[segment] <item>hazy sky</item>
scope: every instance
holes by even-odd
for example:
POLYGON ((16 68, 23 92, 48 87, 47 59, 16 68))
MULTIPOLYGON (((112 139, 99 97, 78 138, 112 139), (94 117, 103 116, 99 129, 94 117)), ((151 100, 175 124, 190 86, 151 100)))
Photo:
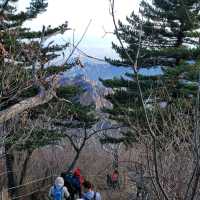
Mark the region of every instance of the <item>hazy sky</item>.
MULTIPOLYGON (((36 19, 30 22, 26 23, 26 25, 35 29, 41 29, 42 25, 49 25, 55 26, 61 24, 66 21, 70 22, 69 23, 69 27, 75 29, 75 37, 77 41, 80 37, 88 23, 90 19, 92 19, 92 23, 80 47, 85 50, 89 53, 93 53, 102 57, 107 53, 112 54, 110 50, 111 42, 114 38, 111 34, 103 38, 104 32, 102 27, 104 27, 106 31, 113 31, 113 26, 112 19, 109 13, 109 0, 48 0, 49 4, 47 12, 43 13, 36 19), (98 50, 102 51, 97 53, 98 50)), ((115 8, 117 18, 124 20, 125 16, 129 15, 134 10, 138 11, 138 5, 140 0, 116 0, 116 10, 115 8)), ((19 0, 19 5, 17 6, 21 9, 25 8, 28 4, 29 0, 19 0)), ((72 31, 69 31, 66 35, 62 36, 65 40, 69 40, 72 35, 72 31)))

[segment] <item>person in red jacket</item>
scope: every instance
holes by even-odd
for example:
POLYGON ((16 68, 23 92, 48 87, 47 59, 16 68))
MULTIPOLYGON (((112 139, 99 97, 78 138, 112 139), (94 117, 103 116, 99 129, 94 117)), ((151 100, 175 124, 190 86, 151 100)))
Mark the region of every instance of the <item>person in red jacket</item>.
POLYGON ((119 190, 119 174, 118 170, 114 170, 114 171, 111 178, 112 182, 113 189, 114 189, 118 188, 119 190))
POLYGON ((76 178, 77 177, 80 183, 79 196, 80 199, 82 195, 82 185, 84 181, 84 177, 80 175, 82 174, 81 173, 80 168, 76 168, 73 174, 76 178))

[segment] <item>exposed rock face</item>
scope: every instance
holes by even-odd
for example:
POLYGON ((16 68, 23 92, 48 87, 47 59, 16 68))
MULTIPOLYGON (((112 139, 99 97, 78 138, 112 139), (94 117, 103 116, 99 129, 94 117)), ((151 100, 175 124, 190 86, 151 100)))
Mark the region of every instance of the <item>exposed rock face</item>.
POLYGON ((99 84, 95 81, 87 79, 84 75, 79 75, 71 79, 65 76, 62 79, 62 85, 74 85, 82 88, 83 89, 83 93, 80 94, 77 98, 80 103, 84 105, 95 105, 97 110, 98 110, 104 107, 109 108, 113 107, 112 106, 112 104, 108 101, 105 98, 105 96, 113 92, 112 89, 107 88, 99 84))

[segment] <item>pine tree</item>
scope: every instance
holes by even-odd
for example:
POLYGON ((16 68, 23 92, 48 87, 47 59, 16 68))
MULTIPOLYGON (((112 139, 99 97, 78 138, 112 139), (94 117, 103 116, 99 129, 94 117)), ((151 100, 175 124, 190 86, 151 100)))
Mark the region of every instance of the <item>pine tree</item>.
MULTIPOLYGON (((185 61, 173 68, 163 68, 163 75, 149 76, 139 75, 139 80, 148 117, 149 117, 152 128, 161 140, 160 145, 164 148, 165 142, 169 142, 173 137, 170 127, 176 126, 176 116, 182 116, 184 120, 186 117, 189 123, 193 123, 194 108, 196 105, 196 99, 198 90, 200 65, 199 62, 193 65, 185 63, 185 61), (172 124, 168 125, 169 120, 172 124)), ((137 143, 142 134, 147 136, 149 131, 140 95, 134 74, 127 74, 128 78, 124 78, 109 80, 101 80, 105 86, 113 89, 114 93, 107 96, 107 98, 113 105, 113 109, 104 109, 104 112, 109 113, 111 119, 116 121, 124 126, 128 126, 128 130, 122 132, 122 137, 120 138, 107 137, 102 140, 103 143, 123 143, 126 145, 132 145, 135 141, 137 143)), ((188 135, 183 136, 186 138, 190 138, 193 128, 191 126, 188 131, 188 135)), ((183 137, 178 132, 176 137, 183 137)))
MULTIPOLYGON (((17 183, 13 173, 13 161, 14 155, 12 151, 12 147, 15 146, 17 140, 18 142, 17 136, 20 136, 20 130, 27 126, 26 123, 31 119, 28 119, 29 115, 29 109, 34 108, 47 102, 53 99, 59 86, 59 72, 65 71, 70 66, 66 64, 61 67, 50 66, 44 69, 45 64, 52 60, 52 59, 60 55, 56 53, 69 45, 67 44, 61 45, 61 46, 51 43, 44 47, 44 41, 52 35, 59 33, 63 33, 68 30, 69 30, 67 22, 58 27, 53 28, 44 26, 41 31, 31 31, 31 29, 23 27, 23 23, 27 21, 36 18, 38 14, 45 12, 48 5, 46 0, 31 0, 29 6, 26 11, 18 12, 16 8, 17 0, 1 0, 0 3, 0 77, 1 81, 0 86, 0 124, 4 124, 4 131, 1 127, 1 133, 6 132, 6 141, 15 136, 16 136, 14 143, 5 143, 6 166, 8 173, 8 188, 12 188, 9 192, 12 198, 16 195, 16 191, 15 187, 17 183), (48 78, 54 76, 53 80, 48 78)), ((54 139, 52 138, 47 141, 45 139, 43 143, 38 143, 38 134, 34 134, 30 137, 31 145, 37 144, 46 145, 54 139)), ((26 151, 30 152, 33 151, 33 146, 26 146, 26 151)), ((43 133, 40 130, 39 133, 43 133)))
MULTIPOLYGON (((121 38, 126 45, 126 49, 134 60, 139 46, 139 35, 142 30, 141 45, 141 49, 140 64, 146 65, 150 65, 155 64, 156 57, 161 56, 173 57, 177 59, 177 64, 181 58, 192 57, 198 56, 199 49, 191 51, 187 49, 188 45, 194 47, 199 47, 199 34, 198 30, 200 27, 200 4, 198 0, 153 0, 152 3, 146 1, 142 1, 140 5, 140 14, 136 14, 133 12, 130 17, 126 17, 127 23, 122 23, 120 20, 118 24, 119 26, 118 32, 121 38), (185 55, 179 54, 180 50, 185 55), (152 58, 154 58, 154 62, 153 63, 152 58), (142 23, 142 29, 140 28, 142 23)), ((112 45, 113 49, 117 52, 122 60, 122 63, 131 64, 128 60, 125 53, 121 47, 114 43, 112 45)))
MULTIPOLYGON (((101 132, 101 130, 96 130, 94 127, 95 125, 99 120, 95 111, 95 106, 91 105, 87 106, 82 105, 78 102, 77 102, 76 98, 72 98, 72 104, 63 104, 63 102, 57 103, 54 105, 55 112, 51 112, 50 118, 52 119, 52 123, 54 128, 58 130, 61 130, 61 133, 67 138, 71 145, 75 153, 74 157, 69 165, 68 164, 67 172, 69 172, 74 169, 75 166, 83 150, 87 145, 92 137, 101 132), (59 113, 59 116, 57 116, 57 113, 59 113), (93 129, 95 130, 90 130, 93 129)), ((70 94, 69 89, 68 87, 62 87, 64 88, 60 88, 58 95, 63 98, 68 99, 69 99, 68 95, 70 94)), ((81 88, 73 88, 72 86, 71 94, 74 94, 74 96, 70 96, 72 97, 76 97, 82 92, 83 92, 81 88), (75 96, 75 92, 76 92, 76 96, 75 96)))
MULTIPOLYGON (((90 130, 93 126, 97 123, 98 119, 95 114, 94 107, 92 106, 84 106, 77 102, 77 97, 83 90, 74 86, 64 86, 57 89, 57 97, 53 99, 47 103, 32 109, 28 113, 29 116, 26 123, 18 123, 17 127, 12 127, 12 131, 10 133, 3 142, 8 149, 9 155, 13 160, 18 151, 26 156, 22 165, 22 170, 19 171, 17 175, 11 174, 11 178, 15 186, 23 184, 23 180, 30 174, 27 174, 28 164, 31 159, 32 153, 37 149, 44 148, 50 145, 59 145, 62 141, 62 144, 66 142, 66 140, 69 141, 75 153, 74 157, 68 167, 69 172, 74 168, 78 160, 83 149, 87 144, 88 140, 93 136, 94 132, 90 130), (61 100, 59 102, 57 98, 61 100), (31 127, 35 127, 32 130, 31 127)), ((15 194, 21 195, 20 191, 14 189, 10 190, 15 194)), ((11 165, 13 170, 14 167, 13 162, 11 165)), ((27 93, 23 94, 27 97, 27 93)), ((57 173, 60 173, 59 168, 57 173)), ((95 134, 99 132, 97 131, 95 134)))
POLYGON ((70 67, 66 65, 60 68, 56 68, 50 65, 48 69, 44 69, 45 64, 49 62, 61 54, 56 52, 58 52, 68 47, 68 44, 58 45, 51 42, 48 45, 44 46, 44 42, 51 36, 59 33, 63 33, 68 30, 69 30, 67 21, 58 27, 52 28, 49 26, 45 27, 44 25, 42 31, 31 31, 30 28, 23 27, 23 23, 29 20, 36 18, 38 14, 45 12, 48 5, 46 0, 32 0, 26 11, 17 12, 16 7, 17 0, 6 0, 0 2, 1 10, 0 17, 1 21, 0 28, 0 66, 1 70, 0 75, 2 81, 0 84, 1 97, 0 95, 0 109, 2 111, 21 100, 20 93, 28 88, 28 90, 35 88, 34 92, 32 96, 41 91, 41 84, 48 85, 45 80, 49 74, 54 75, 59 73, 57 72, 65 70, 70 67))

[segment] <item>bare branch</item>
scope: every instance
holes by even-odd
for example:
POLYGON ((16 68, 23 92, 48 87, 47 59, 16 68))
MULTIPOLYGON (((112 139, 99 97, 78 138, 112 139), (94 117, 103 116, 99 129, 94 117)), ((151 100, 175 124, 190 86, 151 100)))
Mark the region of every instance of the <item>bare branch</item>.
POLYGON ((157 157, 157 147, 156 136, 153 130, 152 129, 147 112, 144 101, 143 95, 140 84, 139 77, 137 69, 139 54, 140 54, 141 44, 142 26, 142 21, 140 28, 141 28, 139 36, 139 41, 138 50, 136 55, 135 62, 134 61, 129 54, 126 49, 121 39, 120 35, 118 31, 118 27, 116 22, 114 10, 115 4, 115 0, 108 0, 110 1, 111 13, 115 30, 116 35, 118 40, 119 41, 122 48, 128 59, 132 65, 133 70, 136 76, 136 81, 138 88, 140 96, 140 98, 145 115, 145 117, 149 131, 150 134, 153 140, 153 150, 154 166, 156 178, 156 182, 161 191, 163 195, 166 200, 170 200, 169 199, 162 186, 160 182, 159 174, 158 170, 157 157))
POLYGON ((91 19, 86 27, 84 32, 82 36, 75 46, 74 47, 72 51, 68 57, 65 62, 67 63, 75 51, 76 49, 84 38, 91 24, 92 20, 91 19))
POLYGON ((55 89, 57 89, 59 86, 59 81, 60 79, 59 74, 58 76, 54 76, 51 80, 52 80, 52 86, 47 90, 46 90, 42 87, 40 88, 41 90, 38 95, 26 99, 2 111, 0 111, 0 124, 5 122, 13 118, 18 114, 19 114, 28 109, 30 109, 46 103, 50 101, 56 94, 55 89))
POLYGON ((87 139, 91 138, 93 136, 98 133, 105 131, 112 130, 120 129, 121 128, 125 128, 125 126, 122 126, 118 127, 112 127, 104 128, 96 130, 92 130, 94 131, 89 135, 88 135, 87 139))
POLYGON ((101 37, 103 38, 108 34, 114 34, 114 33, 110 31, 106 31, 106 28, 105 30, 104 25, 102 28, 104 32, 104 35, 101 37))
POLYGON ((75 144, 71 136, 70 137, 67 133, 65 134, 64 134, 69 140, 75 151, 78 152, 79 150, 79 149, 75 144))

